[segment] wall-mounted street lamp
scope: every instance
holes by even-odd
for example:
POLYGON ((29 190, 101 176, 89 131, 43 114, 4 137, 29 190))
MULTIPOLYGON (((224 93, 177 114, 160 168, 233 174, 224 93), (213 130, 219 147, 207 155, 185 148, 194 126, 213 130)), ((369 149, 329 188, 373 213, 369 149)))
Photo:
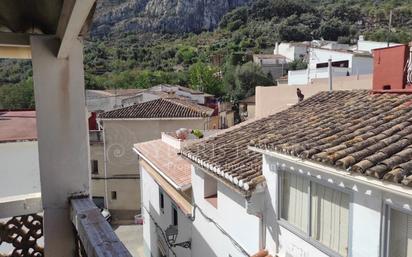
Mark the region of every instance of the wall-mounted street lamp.
POLYGON ((177 247, 177 246, 185 248, 191 249, 191 241, 187 241, 179 243, 175 243, 177 238, 178 233, 178 229, 177 226, 170 225, 165 231, 166 236, 168 241, 168 244, 172 247, 177 247))

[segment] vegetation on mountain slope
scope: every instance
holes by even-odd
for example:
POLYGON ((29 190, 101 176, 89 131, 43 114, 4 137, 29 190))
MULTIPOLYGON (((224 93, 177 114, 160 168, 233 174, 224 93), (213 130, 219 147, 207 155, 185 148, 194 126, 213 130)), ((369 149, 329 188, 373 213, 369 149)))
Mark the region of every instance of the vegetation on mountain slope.
MULTIPOLYGON (((254 86, 272 84, 269 78, 250 62, 252 53, 272 51, 277 41, 300 41, 316 39, 335 40, 344 43, 354 43, 361 33, 371 40, 406 43, 412 40, 412 0, 336 0, 257 0, 248 5, 237 8, 227 14, 221 19, 219 28, 212 32, 176 34, 139 33, 133 32, 125 33, 113 38, 102 39, 96 38, 89 39, 86 44, 85 53, 86 87, 98 89, 111 88, 127 88, 131 87, 146 88, 161 83, 180 84, 232 99, 238 99, 254 94, 254 86), (389 13, 393 11, 392 30, 388 30, 389 13)), ((30 62, 5 61, 0 71, 0 85, 11 85, 24 91, 21 81, 26 81, 31 75, 30 62)), ((7 108, 3 101, 7 87, 0 86, 0 104, 7 108)), ((304 67, 303 63, 295 63, 291 68, 304 67)), ((26 98, 22 98, 24 106, 28 106, 26 98)))

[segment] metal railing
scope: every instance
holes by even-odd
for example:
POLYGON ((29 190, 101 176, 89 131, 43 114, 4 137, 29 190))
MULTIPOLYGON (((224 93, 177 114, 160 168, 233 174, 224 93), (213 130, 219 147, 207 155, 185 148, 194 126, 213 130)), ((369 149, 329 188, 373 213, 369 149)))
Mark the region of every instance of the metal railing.
POLYGON ((103 137, 102 130, 90 130, 89 133, 89 138, 90 142, 95 143, 102 143, 103 141, 103 137))

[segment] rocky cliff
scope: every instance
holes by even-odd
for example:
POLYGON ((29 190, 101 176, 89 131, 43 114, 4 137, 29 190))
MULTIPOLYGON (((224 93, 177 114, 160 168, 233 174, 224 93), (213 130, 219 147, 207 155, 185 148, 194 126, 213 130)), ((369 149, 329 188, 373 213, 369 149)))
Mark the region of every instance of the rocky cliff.
POLYGON ((91 32, 93 36, 103 36, 111 34, 116 34, 124 32, 164 32, 168 33, 197 32, 214 29, 218 24, 222 16, 232 9, 251 1, 249 0, 100 0, 96 11, 93 28, 91 32))

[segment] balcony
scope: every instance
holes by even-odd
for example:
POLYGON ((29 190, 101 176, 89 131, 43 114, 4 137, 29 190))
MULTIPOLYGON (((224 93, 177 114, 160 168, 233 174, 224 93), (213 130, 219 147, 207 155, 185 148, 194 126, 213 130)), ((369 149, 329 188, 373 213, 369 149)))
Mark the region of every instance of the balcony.
POLYGON ((91 144, 99 144, 103 143, 103 135, 102 130, 90 130, 89 133, 89 140, 91 144))
MULTIPOLYGON (((30 1, 30 8, 21 1, 9 1, 0 8, 0 27, 0 58, 23 59, 31 60, 33 71, 32 75, 34 88, 38 150, 38 160, 40 184, 39 192, 21 195, 14 193, 10 196, 0 195, 0 252, 7 251, 6 256, 42 257, 103 256, 131 256, 90 199, 90 168, 89 147, 85 95, 85 88, 83 60, 83 37, 90 28, 96 4, 96 0, 47 0, 47 1, 30 1)), ((13 185, 16 189, 24 188, 27 181, 32 182, 33 178, 22 175, 25 169, 18 165, 16 169, 11 169, 10 165, 25 161, 20 152, 11 158, 5 159, 6 165, 2 165, 10 173, 2 173, 1 181, 9 181, 5 174, 18 175, 20 180, 25 179, 24 183, 13 185)), ((92 135, 98 142, 102 137, 92 135)))
MULTIPOLYGON (((0 199, 0 256, 11 257, 25 257, 29 256, 38 257, 45 257, 44 250, 43 225, 44 226, 40 194, 29 194, 25 195, 4 198, 0 199)), ((130 257, 132 256, 118 238, 107 221, 103 217, 98 209, 90 198, 86 196, 75 196, 69 200, 70 206, 70 221, 74 232, 75 250, 75 256, 82 257, 92 257, 109 256, 130 257)))

